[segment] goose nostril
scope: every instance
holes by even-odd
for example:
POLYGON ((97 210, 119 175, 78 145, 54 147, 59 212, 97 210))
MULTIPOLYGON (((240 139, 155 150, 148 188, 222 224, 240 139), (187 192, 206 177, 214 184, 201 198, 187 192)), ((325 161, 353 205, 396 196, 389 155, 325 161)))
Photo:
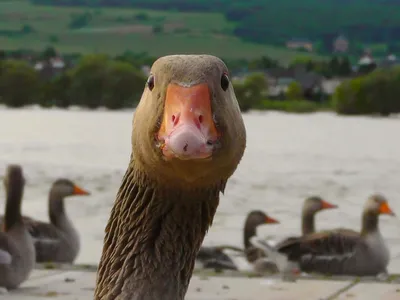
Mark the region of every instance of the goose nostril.
POLYGON ((180 114, 174 115, 176 114, 172 115, 171 119, 174 126, 176 126, 179 121, 180 114))

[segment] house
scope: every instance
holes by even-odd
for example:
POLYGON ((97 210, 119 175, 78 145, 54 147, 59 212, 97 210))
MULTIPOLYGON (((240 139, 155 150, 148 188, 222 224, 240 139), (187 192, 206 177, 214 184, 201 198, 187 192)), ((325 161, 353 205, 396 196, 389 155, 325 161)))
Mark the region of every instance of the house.
POLYGON ((313 50, 313 43, 310 41, 306 39, 292 39, 286 42, 286 46, 288 49, 292 49, 296 50, 303 49, 307 51, 312 52, 313 50))
POLYGON ((284 68, 274 68, 270 69, 267 69, 264 73, 266 77, 268 84, 268 92, 270 97, 278 97, 285 94, 289 85, 292 81, 295 81, 294 77, 293 72, 290 71, 284 68))
POLYGON ((265 73, 269 86, 269 95, 272 97, 278 97, 286 93, 289 86, 294 81, 299 83, 302 88, 304 96, 307 98, 312 98, 316 94, 323 90, 322 84, 324 77, 314 72, 309 72, 305 70, 304 66, 299 66, 287 69, 281 68, 270 69, 265 71, 265 73))
POLYGON ((40 73, 41 77, 46 79, 50 79, 55 76, 62 73, 67 67, 67 65, 64 60, 60 57, 55 57, 48 60, 39 61, 34 64, 34 69, 38 72, 40 73))
POLYGON ((377 64, 371 53, 371 51, 367 49, 368 50, 365 50, 363 55, 362 55, 358 61, 357 66, 356 74, 360 74, 361 75, 366 74, 374 70, 377 66, 377 64))
POLYGON ((50 66, 55 69, 62 69, 65 67, 65 63, 63 59, 60 57, 53 57, 55 58, 50 58, 50 60, 48 61, 38 61, 34 66, 35 70, 40 71, 45 67, 50 66))
POLYGON ((349 43, 348 39, 344 36, 343 35, 339 35, 333 42, 333 51, 337 53, 344 53, 348 51, 349 49, 349 43))
POLYGON ((322 82, 322 89, 323 93, 327 95, 331 95, 334 94, 334 93, 337 88, 345 79, 335 78, 331 78, 333 79, 324 79, 322 82))
POLYGON ((393 54, 389 54, 387 57, 378 63, 378 67, 381 68, 389 68, 395 66, 400 66, 400 61, 397 56, 393 54))
POLYGON ((375 63, 375 61, 371 53, 371 51, 367 50, 365 50, 363 55, 360 58, 358 62, 358 65, 361 66, 370 65, 375 63))
POLYGON ((141 68, 142 73, 146 76, 150 76, 151 67, 147 65, 143 65, 141 68))

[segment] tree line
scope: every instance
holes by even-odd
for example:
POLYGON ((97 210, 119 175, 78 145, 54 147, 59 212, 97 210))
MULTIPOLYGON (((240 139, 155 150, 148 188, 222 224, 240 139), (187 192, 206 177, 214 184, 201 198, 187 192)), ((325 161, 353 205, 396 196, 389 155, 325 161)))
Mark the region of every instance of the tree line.
MULTIPOLYGON (((100 107, 105 107, 111 109, 118 109, 126 107, 135 107, 140 99, 147 77, 141 69, 143 65, 150 66, 155 59, 144 55, 136 55, 127 53, 114 57, 101 54, 94 54, 82 56, 70 56, 71 62, 65 60, 67 67, 63 69, 55 69, 50 63, 57 55, 56 49, 49 47, 39 54, 42 65, 41 69, 35 69, 35 64, 27 59, 30 55, 23 52, 18 52, 11 54, 0 50, 0 103, 10 107, 21 107, 27 105, 38 104, 43 107, 54 107, 66 108, 70 106, 79 106, 94 109, 100 107)), ((234 80, 233 83, 239 103, 243 111, 250 109, 266 109, 268 105, 268 82, 263 72, 250 72, 251 75, 242 80, 234 80)), ((302 90, 298 83, 294 82, 289 88, 286 97, 296 101, 303 99, 302 90)), ((277 64, 275 62, 266 58, 248 62, 244 65, 256 69, 277 64)), ((234 67, 238 62, 231 61, 230 66, 234 67)))
POLYGON ((26 105, 37 104, 43 107, 49 107, 54 106, 64 108, 74 105, 90 108, 105 107, 111 109, 116 109, 135 106, 140 98, 146 79, 144 74, 130 63, 110 58, 105 55, 98 54, 83 56, 77 65, 65 71, 53 76, 48 76, 34 69, 32 65, 25 61, 14 59, 8 59, 0 61, 0 102, 10 107, 21 107, 26 105))
MULTIPOLYGON (((65 56, 67 67, 60 71, 50 68, 48 63, 57 56, 57 51, 51 47, 36 55, 44 62, 43 70, 36 70, 33 63, 26 59, 34 54, 24 51, 18 51, 10 52, 0 51, 0 103, 12 107, 21 107, 26 105, 37 104, 43 107, 49 107, 54 106, 64 108, 74 105, 93 109, 100 107, 105 107, 111 109, 118 109, 126 107, 135 107, 140 99, 147 77, 141 69, 144 65, 150 66, 155 59, 144 54, 134 54, 129 52, 113 57, 101 54, 94 54, 82 56, 77 54, 65 56)), ((394 67, 387 69, 373 68, 355 77, 348 76, 349 68, 349 63, 347 59, 334 57, 329 61, 318 62, 299 58, 293 61, 290 67, 302 64, 307 68, 316 70, 325 68, 328 73, 334 73, 350 78, 342 83, 336 90, 332 98, 328 98, 322 103, 307 101, 301 85, 296 81, 291 82, 281 98, 273 100, 269 95, 269 84, 263 70, 280 66, 277 62, 266 57, 249 61, 227 61, 229 69, 236 70, 244 67, 247 71, 247 76, 232 81, 242 112, 251 109, 275 109, 291 111, 314 111, 319 109, 321 104, 324 109, 328 107, 335 109, 339 114, 376 114, 387 115, 400 111, 400 102, 397 98, 397 91, 400 87, 400 67, 394 67)))

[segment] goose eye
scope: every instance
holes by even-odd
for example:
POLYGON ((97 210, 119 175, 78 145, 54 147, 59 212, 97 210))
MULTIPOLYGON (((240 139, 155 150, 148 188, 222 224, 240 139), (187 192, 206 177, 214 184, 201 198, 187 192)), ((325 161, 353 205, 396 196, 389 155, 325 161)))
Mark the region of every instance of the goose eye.
POLYGON ((221 82, 221 87, 225 92, 228 89, 229 85, 229 79, 227 74, 225 72, 223 75, 222 73, 221 82))
POLYGON ((150 75, 147 81, 147 85, 151 92, 153 90, 154 86, 154 75, 150 75))

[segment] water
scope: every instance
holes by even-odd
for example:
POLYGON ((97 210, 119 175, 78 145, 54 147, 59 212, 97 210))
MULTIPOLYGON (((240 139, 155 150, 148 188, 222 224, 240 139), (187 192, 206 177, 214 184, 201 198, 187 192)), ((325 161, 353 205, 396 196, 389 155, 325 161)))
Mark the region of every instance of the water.
MULTIPOLYGON (((227 244, 242 246, 242 228, 245 216, 251 209, 261 209, 281 221, 281 225, 266 225, 258 229, 259 235, 273 235, 278 238, 300 232, 300 209, 304 198, 313 194, 321 195, 328 201, 339 204, 340 209, 323 212, 318 215, 316 221, 318 229, 344 226, 355 229, 359 229, 361 209, 370 193, 379 192, 385 195, 394 211, 400 215, 400 118, 339 117, 329 113, 299 115, 270 112, 252 112, 244 116, 248 134, 248 145, 243 159, 227 186, 226 193, 222 197, 213 226, 203 242, 208 245, 227 244)), ((47 193, 52 182, 58 177, 67 177, 92 192, 92 196, 69 198, 66 202, 67 211, 81 233, 82 248, 76 263, 98 263, 101 253, 104 229, 131 152, 130 143, 132 112, 37 110, 12 110, 0 109, 0 175, 4 174, 5 164, 18 163, 23 165, 27 183, 22 211, 26 215, 47 220, 47 193)), ((392 259, 388 270, 400 272, 400 219, 381 216, 381 229, 391 251, 392 259)), ((0 208, 2 212, 4 203, 0 200, 0 208)), ((4 193, 2 185, 0 194, 4 193)))

